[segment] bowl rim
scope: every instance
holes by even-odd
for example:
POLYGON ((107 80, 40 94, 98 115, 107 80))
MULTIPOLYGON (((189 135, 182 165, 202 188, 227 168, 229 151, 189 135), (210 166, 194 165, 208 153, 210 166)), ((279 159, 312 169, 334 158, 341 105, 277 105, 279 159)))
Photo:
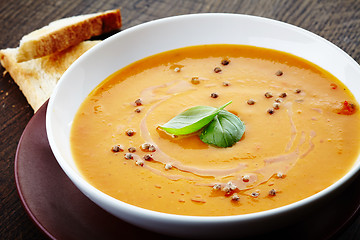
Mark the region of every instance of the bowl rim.
POLYGON ((63 170, 70 179, 80 186, 89 189, 96 194, 97 198, 100 198, 108 204, 121 207, 125 211, 143 215, 146 217, 184 222, 200 223, 213 222, 230 222, 249 221, 263 218, 272 217, 275 215, 283 214, 302 207, 325 197, 336 190, 349 181, 359 172, 360 164, 355 162, 352 168, 341 178, 326 188, 315 194, 301 200, 276 208, 258 212, 238 215, 222 216, 196 216, 182 215, 159 212, 139 207, 114 198, 104 193, 90 184, 64 162, 60 153, 59 153, 53 138, 52 127, 52 118, 51 111, 54 107, 54 101, 64 79, 71 75, 72 69, 77 67, 87 57, 100 50, 103 45, 110 44, 118 38, 129 33, 154 25, 166 22, 178 21, 184 18, 198 18, 231 16, 270 23, 293 29, 318 40, 325 44, 337 49, 351 64, 360 69, 359 64, 345 52, 337 46, 324 38, 309 31, 291 24, 277 20, 263 17, 243 14, 229 13, 196 13, 194 14, 186 14, 162 18, 139 24, 121 31, 99 43, 86 52, 73 63, 63 75, 58 82, 49 101, 46 116, 46 130, 50 145, 56 159, 63 170))

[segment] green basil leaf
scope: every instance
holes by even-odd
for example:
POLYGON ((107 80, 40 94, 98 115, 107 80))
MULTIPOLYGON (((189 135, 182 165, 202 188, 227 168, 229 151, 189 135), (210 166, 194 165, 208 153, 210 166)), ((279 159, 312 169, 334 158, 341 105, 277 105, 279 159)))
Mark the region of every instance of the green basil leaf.
POLYGON ((178 135, 184 135, 196 132, 211 122, 218 113, 233 101, 231 101, 218 108, 207 106, 199 106, 193 107, 181 113, 160 127, 167 132, 171 134, 178 135))
POLYGON ((200 138, 203 142, 220 147, 229 147, 233 145, 241 139, 245 131, 245 126, 243 122, 235 115, 225 110, 221 110, 207 126, 203 130, 200 136, 200 138))

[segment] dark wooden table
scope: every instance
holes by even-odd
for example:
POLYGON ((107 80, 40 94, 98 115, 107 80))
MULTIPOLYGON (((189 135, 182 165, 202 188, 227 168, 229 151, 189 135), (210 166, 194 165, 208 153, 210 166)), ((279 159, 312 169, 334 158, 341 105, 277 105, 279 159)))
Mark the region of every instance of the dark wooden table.
MULTIPOLYGON (((122 29, 126 29, 135 25, 152 20, 170 16, 192 13, 209 12, 222 12, 247 14, 265 17, 283 21, 303 28, 313 32, 329 40, 345 51, 359 63, 360 59, 360 0, 354 0, 261 0, 243 0, 235 1, 225 0, 221 1, 211 0, 181 0, 177 1, 165 0, 134 0, 123 1, 109 0, 105 1, 93 0, 84 1, 78 0, 69 1, 63 0, 54 1, 50 0, 0 0, 0 49, 17 46, 22 36, 49 23, 55 19, 116 8, 121 8, 123 23, 122 29)), ((9 75, 0 74, 0 107, 1 111, 0 118, 1 125, 0 146, 0 239, 46 239, 45 235, 39 230, 27 215, 21 204, 17 192, 14 179, 14 159, 17 145, 21 135, 27 123, 33 115, 33 111, 17 86, 9 75)), ((334 239, 360 239, 360 216, 356 216, 334 239)), ((5 70, 1 66, 0 73, 5 70)))

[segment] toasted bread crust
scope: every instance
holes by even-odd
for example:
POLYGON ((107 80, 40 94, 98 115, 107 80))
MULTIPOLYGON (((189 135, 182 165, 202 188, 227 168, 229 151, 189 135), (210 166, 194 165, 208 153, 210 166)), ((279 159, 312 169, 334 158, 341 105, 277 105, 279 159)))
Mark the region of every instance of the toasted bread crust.
POLYGON ((0 50, 0 62, 9 73, 17 84, 27 99, 28 102, 34 110, 36 112, 50 96, 58 81, 62 75, 71 64, 86 51, 101 41, 86 41, 79 44, 61 51, 41 58, 35 59, 20 63, 16 62, 16 56, 18 52, 18 48, 11 48, 0 50))
POLYGON ((16 62, 22 62, 49 55, 53 53, 58 52, 75 45, 94 36, 96 36, 121 28, 121 19, 120 10, 117 9, 97 14, 93 14, 86 18, 81 20, 75 24, 73 23, 50 32, 48 32, 44 35, 40 35, 38 38, 22 41, 19 47, 16 58, 16 62))

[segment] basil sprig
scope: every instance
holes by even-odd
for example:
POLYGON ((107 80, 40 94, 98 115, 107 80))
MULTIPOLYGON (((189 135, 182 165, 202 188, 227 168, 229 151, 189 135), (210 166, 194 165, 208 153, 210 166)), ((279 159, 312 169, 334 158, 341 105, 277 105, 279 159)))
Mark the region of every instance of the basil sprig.
POLYGON ((206 106, 199 106, 193 107, 181 113, 160 127, 168 133, 176 135, 185 135, 196 132, 203 129, 200 135, 200 138, 203 142, 220 147, 230 147, 240 140, 245 130, 245 125, 237 116, 223 109, 233 101, 229 101, 229 102, 218 108, 206 106))
POLYGON ((207 126, 206 126, 201 133, 200 138, 203 142, 225 148, 225 147, 229 147, 233 145, 241 139, 245 131, 245 126, 241 120, 235 115, 225 110, 221 110, 207 126))
POLYGON ((162 126, 159 127, 171 134, 178 135, 184 135, 189 134, 195 132, 199 130, 212 121, 215 116, 224 108, 231 103, 231 101, 218 108, 207 106, 199 106, 193 107, 181 113, 173 118, 162 126))

